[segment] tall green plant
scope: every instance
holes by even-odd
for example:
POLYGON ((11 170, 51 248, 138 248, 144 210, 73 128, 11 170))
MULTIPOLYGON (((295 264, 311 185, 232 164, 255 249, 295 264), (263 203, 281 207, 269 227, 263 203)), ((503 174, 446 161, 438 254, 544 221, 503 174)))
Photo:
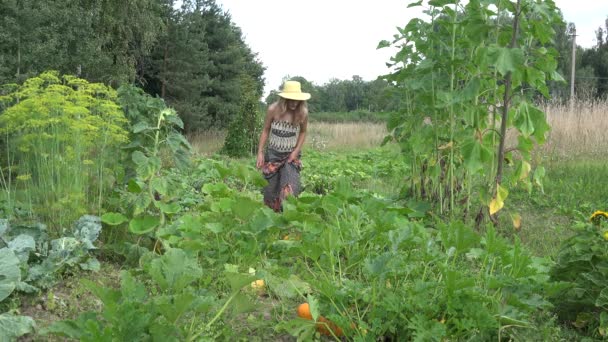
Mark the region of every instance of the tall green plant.
POLYGON ((452 212, 457 203, 465 203, 465 212, 469 212, 475 194, 483 205, 476 218, 480 220, 487 211, 492 216, 502 209, 510 187, 520 183, 530 190, 533 184, 539 184, 545 170, 539 166, 532 172, 531 151, 534 145, 543 143, 549 127, 544 114, 533 102, 536 96, 549 96, 546 81, 563 79, 556 71, 557 51, 552 48, 553 24, 561 20, 554 2, 492 0, 488 1, 472 0, 465 4, 458 0, 432 0, 413 3, 409 7, 427 6, 424 12, 429 17, 428 21, 417 18, 411 20, 399 33, 393 42, 383 41, 378 47, 398 46, 400 50, 391 60, 398 69, 387 77, 401 92, 404 104, 399 113, 388 123, 393 136, 400 142, 403 152, 412 157, 411 190, 417 196, 435 201, 440 212, 452 212), (507 140, 507 131, 516 138, 511 142, 507 140), (507 178, 504 168, 505 162, 510 165, 507 178))
POLYGON ((131 217, 129 224, 130 231, 135 234, 146 235, 153 233, 167 223, 167 217, 177 213, 182 209, 176 201, 175 188, 170 179, 162 174, 163 166, 167 167, 171 165, 182 168, 188 167, 190 160, 190 145, 181 132, 184 126, 182 121, 174 109, 166 107, 162 99, 151 97, 138 88, 130 86, 124 86, 119 89, 121 103, 131 123, 130 126, 132 143, 124 148, 131 154, 125 164, 129 166, 126 189, 121 192, 121 203, 126 206, 120 209, 122 213, 107 213, 101 218, 106 224, 117 225, 127 222, 127 217, 123 213, 131 217), (163 161, 162 154, 166 153, 172 157, 163 161))
POLYGON ((0 97, 0 102, 5 109, 0 118, 0 132, 3 142, 3 167, 10 172, 3 174, 4 190, 9 194, 19 192, 18 199, 26 202, 34 213, 50 224, 52 235, 60 235, 59 227, 65 227, 80 216, 88 212, 99 213, 105 193, 113 185, 115 172, 121 167, 116 158, 120 153, 119 147, 129 139, 125 128, 127 121, 116 102, 116 91, 101 84, 93 83, 71 76, 61 76, 56 72, 46 72, 29 79, 12 91, 0 97))
POLYGON ((244 76, 241 78, 243 81, 244 94, 241 100, 238 113, 230 124, 227 136, 221 152, 232 157, 241 157, 250 156, 254 154, 257 148, 258 138, 262 128, 263 121, 263 117, 260 111, 257 91, 255 88, 255 83, 250 77, 244 76))

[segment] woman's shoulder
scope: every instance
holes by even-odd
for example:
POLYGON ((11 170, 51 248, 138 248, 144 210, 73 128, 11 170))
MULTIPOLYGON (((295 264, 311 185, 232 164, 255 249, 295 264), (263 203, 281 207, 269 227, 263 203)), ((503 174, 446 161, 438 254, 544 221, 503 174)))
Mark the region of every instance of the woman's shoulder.
POLYGON ((279 106, 278 102, 274 102, 269 105, 267 110, 269 114, 270 113, 274 114, 278 113, 279 109, 280 109, 279 106))

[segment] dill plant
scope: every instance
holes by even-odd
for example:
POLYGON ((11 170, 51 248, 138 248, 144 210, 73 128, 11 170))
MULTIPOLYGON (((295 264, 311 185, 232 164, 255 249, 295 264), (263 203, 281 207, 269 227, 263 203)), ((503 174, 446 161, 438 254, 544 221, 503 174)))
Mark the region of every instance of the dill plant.
POLYGON ((129 139, 125 128, 127 120, 116 102, 117 96, 114 90, 102 84, 89 82, 72 76, 60 76, 57 72, 49 71, 27 80, 12 91, 0 97, 0 102, 5 109, 0 118, 0 133, 4 150, 3 168, 11 171, 10 175, 3 173, 3 184, 5 192, 14 194, 12 200, 20 202, 40 219, 48 222, 53 235, 62 234, 60 230, 83 214, 100 212, 105 191, 113 185, 116 170, 120 169, 117 156, 120 152, 119 147, 129 139))

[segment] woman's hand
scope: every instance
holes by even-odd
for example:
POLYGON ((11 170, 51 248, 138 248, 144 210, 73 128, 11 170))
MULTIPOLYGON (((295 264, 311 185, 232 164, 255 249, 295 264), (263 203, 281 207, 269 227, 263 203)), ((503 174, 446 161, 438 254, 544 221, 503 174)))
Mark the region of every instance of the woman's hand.
POLYGON ((256 166, 259 170, 260 169, 263 167, 264 163, 264 153, 262 152, 258 152, 256 164, 256 166))
POLYGON ((291 152, 287 160, 287 163, 292 163, 293 161, 298 159, 298 152, 294 150, 295 151, 291 152))

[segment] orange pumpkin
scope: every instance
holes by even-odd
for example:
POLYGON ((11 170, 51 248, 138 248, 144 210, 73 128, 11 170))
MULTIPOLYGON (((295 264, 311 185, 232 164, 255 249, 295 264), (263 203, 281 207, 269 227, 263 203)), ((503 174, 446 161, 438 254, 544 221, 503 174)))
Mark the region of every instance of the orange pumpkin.
POLYGON ((298 306, 297 311, 298 316, 304 319, 311 320, 312 320, 312 316, 310 312, 310 308, 308 303, 303 303, 298 306))

